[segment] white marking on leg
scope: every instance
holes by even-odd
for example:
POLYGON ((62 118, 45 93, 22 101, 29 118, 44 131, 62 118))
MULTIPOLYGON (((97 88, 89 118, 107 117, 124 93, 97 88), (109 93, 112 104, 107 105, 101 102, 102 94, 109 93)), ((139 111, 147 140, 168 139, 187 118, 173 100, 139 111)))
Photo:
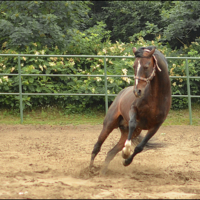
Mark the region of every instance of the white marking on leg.
POLYGON ((125 146, 122 151, 123 151, 124 154, 129 156, 131 152, 131 140, 126 140, 125 145, 125 146))
MULTIPOLYGON (((141 67, 140 60, 138 60, 138 65, 137 72, 136 76, 139 76, 139 71, 141 67)), ((138 79, 136 79, 136 87, 138 84, 138 79)))

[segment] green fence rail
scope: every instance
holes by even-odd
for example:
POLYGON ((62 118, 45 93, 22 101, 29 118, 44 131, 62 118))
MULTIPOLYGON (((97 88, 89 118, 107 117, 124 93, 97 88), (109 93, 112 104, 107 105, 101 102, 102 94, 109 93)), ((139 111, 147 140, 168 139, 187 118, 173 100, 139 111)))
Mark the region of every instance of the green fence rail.
MULTIPOLYGON (((19 76, 19 93, 1 93, 0 91, 0 95, 19 95, 20 107, 20 113, 21 123, 23 123, 23 112, 22 101, 23 103, 22 96, 25 95, 63 95, 74 96, 72 95, 99 96, 105 96, 105 104, 106 114, 108 110, 108 96, 115 96, 118 94, 108 94, 107 91, 107 77, 132 77, 133 79, 133 75, 107 75, 106 60, 106 58, 124 58, 133 59, 136 57, 132 56, 120 56, 94 55, 43 55, 21 54, 0 54, 0 56, 17 57, 18 57, 18 73, 14 74, 0 73, 0 76, 19 76), (104 75, 92 75, 60 74, 21 74, 21 70, 20 57, 66 57, 71 58, 75 57, 82 58, 103 58, 104 60, 104 75), (103 94, 97 94, 75 93, 23 93, 22 90, 21 76, 58 76, 77 77, 85 77, 83 76, 92 77, 104 77, 105 81, 105 93, 103 94)), ((189 114, 190 125, 192 125, 192 113, 191 102, 191 98, 200 98, 200 95, 191 95, 190 88, 190 80, 191 78, 200 79, 200 77, 196 76, 189 76, 188 61, 189 60, 193 60, 200 59, 200 57, 166 57, 166 59, 182 59, 186 61, 185 63, 186 76, 170 76, 170 78, 186 78, 187 80, 187 95, 172 95, 172 97, 186 97, 188 98, 188 102, 189 114)))

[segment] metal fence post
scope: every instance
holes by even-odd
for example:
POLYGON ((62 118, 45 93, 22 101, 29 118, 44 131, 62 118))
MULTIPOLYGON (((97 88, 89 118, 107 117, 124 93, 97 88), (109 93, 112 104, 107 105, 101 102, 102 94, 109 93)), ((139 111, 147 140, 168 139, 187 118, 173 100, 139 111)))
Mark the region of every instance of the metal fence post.
POLYGON ((105 102, 106 114, 108 110, 108 100, 107 87, 107 75, 106 62, 106 58, 104 55, 104 70, 105 84, 105 102))
POLYGON ((191 100, 190 87, 189 76, 188 61, 188 59, 186 59, 186 70, 187 82, 187 86, 188 100, 189 114, 190 125, 192 125, 192 115, 191 100))
POLYGON ((20 107, 20 111, 21 125, 23 122, 23 113, 22 98, 22 91, 21 76, 21 66, 20 61, 20 57, 18 54, 18 67, 19 81, 19 95, 20 107))

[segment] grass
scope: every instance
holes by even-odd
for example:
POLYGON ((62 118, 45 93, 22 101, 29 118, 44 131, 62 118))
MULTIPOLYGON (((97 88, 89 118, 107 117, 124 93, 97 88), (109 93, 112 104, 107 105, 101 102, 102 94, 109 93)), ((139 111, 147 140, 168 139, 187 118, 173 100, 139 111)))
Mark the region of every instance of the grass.
MULTIPOLYGON (((189 115, 189 109, 184 109, 182 110, 170 110, 168 115, 164 123, 163 122, 163 126, 176 125, 188 125, 190 124, 189 115)), ((192 125, 200 126, 200 105, 199 105, 195 104, 197 105, 192 105, 192 125)))
MULTIPOLYGON (((64 125, 73 124, 71 125, 88 124, 95 125, 102 124, 105 115, 104 111, 99 112, 94 110, 88 111, 84 113, 77 113, 71 114, 69 115, 65 114, 63 110, 56 108, 53 107, 49 108, 45 108, 29 111, 24 111, 23 116, 23 124, 37 124, 44 125, 42 124, 55 125, 64 125)), ((167 118, 163 124, 163 126, 176 125, 189 125, 189 113, 188 109, 185 109, 181 110, 170 110, 170 111, 167 118)), ((18 112, 11 110, 4 109, 0 109, 0 124, 9 124, 13 125, 16 124, 20 124, 20 115, 18 112)), ((192 125, 196 125, 200 126, 200 105, 193 105, 192 108, 192 125)))
MULTIPOLYGON (((75 125, 84 124, 89 124, 93 125, 102 124, 103 122, 104 116, 104 112, 100 112, 94 111, 82 113, 66 114, 65 114, 63 110, 56 108, 52 107, 54 108, 45 108, 29 111, 24 111, 23 114, 23 124, 37 124, 44 125, 42 124, 55 125, 66 125, 71 124, 75 125)), ((0 124, 20 124, 21 122, 20 115, 18 112, 4 109, 0 109, 0 124)))

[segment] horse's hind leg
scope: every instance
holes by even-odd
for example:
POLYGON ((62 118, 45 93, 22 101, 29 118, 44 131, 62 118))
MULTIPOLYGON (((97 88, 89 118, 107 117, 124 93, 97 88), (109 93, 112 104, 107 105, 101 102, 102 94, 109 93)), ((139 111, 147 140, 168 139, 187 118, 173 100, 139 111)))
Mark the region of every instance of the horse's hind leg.
POLYGON ((112 131, 113 129, 118 127, 119 121, 119 116, 115 109, 109 109, 109 110, 104 120, 103 127, 103 128, 101 132, 95 145, 94 146, 91 157, 90 166, 90 167, 93 166, 93 163, 96 156, 99 152, 103 143, 108 136, 112 131))
POLYGON ((108 153, 103 166, 101 172, 103 174, 105 173, 110 162, 115 156, 117 153, 123 149, 125 141, 126 141, 128 134, 128 130, 126 127, 124 130, 123 126, 121 129, 120 127, 121 135, 120 140, 118 142, 108 153))

